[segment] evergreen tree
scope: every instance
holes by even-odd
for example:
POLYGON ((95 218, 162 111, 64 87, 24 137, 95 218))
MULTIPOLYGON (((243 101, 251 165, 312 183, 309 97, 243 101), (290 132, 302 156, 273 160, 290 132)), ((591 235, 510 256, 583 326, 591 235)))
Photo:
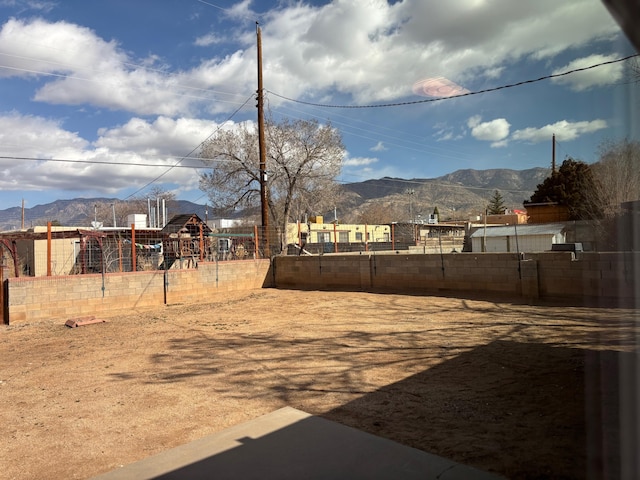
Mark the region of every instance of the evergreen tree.
POLYGON ((505 206, 503 197, 498 190, 495 190, 493 195, 490 200, 490 202, 487 207, 488 214, 497 215, 504 214, 506 208, 505 206))
POLYGON ((568 207, 570 219, 573 220, 595 218, 601 216, 597 201, 593 197, 596 187, 593 174, 589 165, 584 162, 566 158, 558 170, 545 179, 543 183, 538 185, 536 190, 527 203, 555 203, 568 207))

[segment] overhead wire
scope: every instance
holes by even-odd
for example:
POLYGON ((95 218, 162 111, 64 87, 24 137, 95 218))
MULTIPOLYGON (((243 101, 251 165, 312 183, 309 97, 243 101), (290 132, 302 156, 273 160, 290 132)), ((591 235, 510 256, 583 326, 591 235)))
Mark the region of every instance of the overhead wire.
MULTIPOLYGON (((371 128, 360 127, 340 121, 335 121, 332 116, 331 121, 332 125, 341 126, 341 133, 346 133, 351 136, 373 141, 378 142, 382 136, 388 139, 383 142, 386 145, 393 146, 420 153, 431 150, 433 154, 444 158, 455 159, 465 159, 464 156, 459 156, 437 152, 439 150, 450 152, 452 149, 430 145, 413 140, 407 140, 399 137, 384 133, 377 133, 378 137, 371 136, 371 128), (347 130, 352 129, 358 131, 357 133, 347 130)), ((273 109, 276 111, 284 109, 299 113, 305 113, 287 106, 281 106, 273 109)), ((378 125, 368 122, 363 122, 357 119, 350 119, 353 121, 362 123, 371 127, 379 127, 378 125)), ((322 119, 327 117, 306 113, 307 118, 310 116, 318 119, 322 119)), ((388 130, 396 132, 392 129, 382 126, 382 130, 388 130)), ((458 152, 463 155, 467 152, 458 152)), ((302 119, 305 117, 298 117, 297 118, 302 119)))
MULTIPOLYGON (((638 57, 638 53, 621 58, 607 61, 585 67, 575 69, 560 73, 547 75, 536 79, 531 79, 515 83, 447 97, 420 100, 416 101, 385 104, 361 105, 343 105, 321 104, 294 99, 284 96, 268 90, 266 92, 276 97, 290 101, 294 103, 317 109, 332 108, 358 109, 400 106, 439 101, 491 92, 537 82, 548 79, 564 76, 578 72, 588 70, 605 65, 624 61, 638 57)), ((403 139, 404 144, 399 144, 395 142, 385 141, 385 144, 410 150, 422 152, 426 150, 446 150, 432 145, 428 145, 418 142, 409 141, 407 142, 414 145, 418 148, 413 148, 406 145, 407 141, 403 139)), ((379 141, 379 138, 374 138, 369 135, 349 132, 344 127, 371 133, 370 129, 361 128, 353 125, 348 125, 343 122, 333 121, 333 113, 331 122, 337 125, 342 125, 342 131, 354 136, 374 141, 379 141)), ((445 154, 441 153, 431 152, 437 155, 446 158, 460 159, 462 157, 451 155, 451 148, 448 147, 445 154)), ((316 118, 322 118, 320 115, 312 114, 306 114, 316 118)), ((282 106, 278 108, 286 108, 296 112, 296 110, 286 106, 282 106)), ((375 126, 379 128, 381 126, 372 124, 368 122, 363 123, 375 126)), ((378 136, 386 134, 378 132, 378 136)), ((394 140, 401 140, 399 137, 394 140)), ((466 153, 459 152, 465 155, 466 153)))
POLYGON ((181 161, 187 158, 205 143, 209 139, 214 135, 229 121, 255 96, 253 94, 247 98, 243 104, 239 107, 223 122, 209 135, 195 147, 186 155, 179 160, 176 164, 169 168, 159 176, 152 180, 142 187, 131 194, 124 199, 127 200, 133 197, 163 177, 173 169, 179 165, 181 161))
MULTIPOLYGON (((0 65, 0 68, 8 70, 19 71, 46 76, 83 81, 106 85, 115 85, 108 81, 99 80, 92 78, 86 78, 74 75, 62 74, 23 68, 0 65)), ((174 96, 177 96, 199 100, 215 100, 221 103, 238 104, 238 101, 224 100, 213 97, 202 96, 176 92, 166 89, 165 92, 174 96)), ((177 86, 189 90, 195 90, 217 94, 233 96, 237 95, 237 93, 222 92, 214 91, 198 87, 194 87, 178 84, 177 86)), ((155 89, 155 91, 162 91, 159 89, 155 89)))
MULTIPOLYGON (((10 160, 66 163, 87 164, 117 166, 140 167, 168 168, 166 164, 148 163, 126 163, 114 161, 108 161, 81 159, 49 158, 36 157, 1 155, 0 160, 10 160)), ((202 157, 194 157, 186 156, 180 157, 170 156, 164 158, 178 158, 182 161, 183 160, 190 159, 200 161, 223 162, 228 161, 226 160, 202 157)), ((203 168, 203 165, 188 165, 177 164, 170 166, 171 169, 176 168, 182 168, 199 169, 203 168)))
MULTIPOLYGON (((33 57, 11 54, 0 52, 0 56, 46 64, 67 69, 73 71, 80 70, 99 74, 103 73, 100 70, 86 66, 65 63, 42 59, 37 57, 33 57)), ((28 73, 33 73, 46 76, 51 76, 81 80, 86 81, 94 81, 97 83, 108 83, 99 81, 89 78, 85 78, 67 74, 41 71, 5 65, 0 64, 0 67, 8 70, 21 71, 28 73)), ((174 84, 174 86, 189 90, 193 90, 222 95, 234 96, 238 93, 222 91, 182 84, 174 84)), ((114 62, 120 65, 163 75, 168 74, 165 70, 128 62, 114 62)))
MULTIPOLYGON (((588 70, 605 65, 624 61, 639 56, 635 54, 622 58, 603 62, 589 66, 510 84, 447 97, 434 98, 403 102, 366 105, 334 105, 309 102, 288 97, 266 89, 265 92, 287 101, 321 109, 326 108, 341 109, 358 109, 392 107, 429 103, 491 92, 546 80, 588 70)), ((196 150, 207 140, 217 133, 221 127, 239 112, 253 96, 253 94, 233 112, 229 118, 188 154, 178 160, 175 165, 171 166, 162 174, 126 198, 128 199, 137 194, 166 175, 174 168, 203 168, 180 165, 183 160, 188 158, 196 150)), ((84 78, 77 76, 60 74, 0 65, 2 68, 57 77, 104 83, 94 79, 84 78)), ((422 152, 426 148, 435 148, 415 142, 408 142, 414 144, 416 148, 393 142, 393 136, 391 141, 385 140, 385 144, 422 152)), ((218 91, 178 84, 177 86, 181 88, 223 95, 238 95, 233 93, 218 91)), ((165 73, 164 71, 121 61, 122 65, 139 68, 160 73, 165 73)), ((206 96, 189 95, 184 93, 169 92, 176 95, 203 100, 213 100, 206 96)), ((231 13, 233 10, 202 0, 196 0, 201 3, 231 13)), ((41 62, 78 69, 92 70, 85 67, 75 67, 59 63, 31 58, 41 62)), ((366 132, 367 129, 344 123, 335 122, 340 125, 346 126, 360 132, 366 132)), ((380 140, 361 133, 353 133, 348 134, 373 141, 380 140)), ((136 164, 140 166, 159 167, 161 165, 148 164, 136 164)), ((222 103, 238 104, 240 103, 216 99, 222 103)), ((108 162, 86 161, 82 163, 98 163, 111 164, 108 162)), ((52 161, 68 161, 64 159, 37 159, 52 161)), ((25 59, 30 58, 4 54, 2 55, 25 59)), ((461 158, 449 155, 448 158, 461 158)), ((1 158, 17 158, 15 157, 0 157, 1 158)), ((28 159, 26 156, 20 159, 28 159)))
POLYGON ((411 101, 393 103, 357 105, 320 104, 287 97, 283 95, 267 90, 271 94, 284 100, 306 105, 324 108, 357 109, 380 108, 394 107, 421 104, 449 100, 492 92, 538 82, 554 78, 561 77, 579 72, 585 71, 602 66, 625 61, 640 56, 640 54, 634 54, 625 57, 613 60, 601 62, 590 66, 573 69, 568 71, 555 74, 550 74, 534 79, 525 80, 510 84, 469 92, 459 94, 446 97, 441 97, 411 101))
MULTIPOLYGON (((387 178, 383 181, 393 182, 416 186, 439 186, 449 188, 458 188, 466 190, 495 191, 496 187, 483 187, 460 185, 452 183, 446 183, 442 182, 437 179, 409 180, 397 178, 387 178)), ((500 189, 500 191, 512 193, 523 193, 530 194, 531 190, 507 189, 500 189)), ((348 185, 357 182, 346 182, 342 181, 341 184, 348 185)), ((368 180, 374 182, 384 180, 382 179, 374 180, 370 179, 368 180)))

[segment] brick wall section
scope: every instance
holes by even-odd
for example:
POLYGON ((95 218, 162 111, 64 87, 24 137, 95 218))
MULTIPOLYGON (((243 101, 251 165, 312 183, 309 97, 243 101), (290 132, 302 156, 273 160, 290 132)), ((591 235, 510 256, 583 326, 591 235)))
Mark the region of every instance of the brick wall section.
MULTIPOLYGON (((9 323, 15 323, 36 321, 46 319, 66 319, 92 315, 98 318, 112 316, 120 312, 141 310, 160 307, 165 304, 165 271, 106 274, 77 275, 52 277, 24 277, 8 279, 8 294, 7 303, 9 323)), ((270 260, 249 260, 217 263, 200 263, 197 269, 171 270, 167 272, 167 283, 166 304, 210 302, 216 294, 236 290, 243 290, 271 286, 270 260)))
POLYGON ((331 255, 308 257, 276 257, 274 267, 276 288, 341 289, 371 291, 384 290, 415 293, 452 292, 499 294, 521 297, 526 300, 549 299, 562 299, 586 303, 632 303, 640 298, 640 252, 620 252, 608 253, 586 252, 575 256, 570 252, 548 252, 536 254, 527 254, 521 259, 516 253, 452 254, 437 255, 429 254, 392 254, 331 255))

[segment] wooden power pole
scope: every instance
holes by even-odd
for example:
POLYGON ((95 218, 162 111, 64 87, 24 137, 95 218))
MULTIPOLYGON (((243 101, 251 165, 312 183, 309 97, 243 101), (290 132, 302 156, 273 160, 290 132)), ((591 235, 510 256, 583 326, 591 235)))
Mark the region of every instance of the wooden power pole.
POLYGON ((261 216, 263 231, 263 237, 265 242, 264 249, 264 257, 270 257, 269 244, 269 223, 268 210, 267 187, 266 157, 265 142, 264 108, 263 97, 262 60, 261 30, 257 21, 256 23, 257 41, 257 69, 258 83, 257 98, 258 120, 259 147, 260 165, 260 185, 261 207, 261 216))
POLYGON ((556 169, 556 147, 555 134, 553 134, 552 137, 552 174, 555 173, 556 169))

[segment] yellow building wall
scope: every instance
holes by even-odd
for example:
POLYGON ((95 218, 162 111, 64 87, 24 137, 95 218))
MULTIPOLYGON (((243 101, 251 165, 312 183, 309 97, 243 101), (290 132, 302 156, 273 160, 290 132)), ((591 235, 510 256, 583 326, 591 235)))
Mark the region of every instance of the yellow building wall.
POLYGON ((391 229, 389 225, 340 224, 335 225, 332 223, 289 223, 287 226, 287 244, 298 244, 300 234, 305 233, 311 233, 310 238, 307 238, 307 243, 321 243, 318 238, 328 233, 328 242, 332 243, 336 242, 343 243, 387 242, 391 241, 391 229), (341 242, 341 232, 343 239, 346 232, 348 240, 345 242, 341 242))

